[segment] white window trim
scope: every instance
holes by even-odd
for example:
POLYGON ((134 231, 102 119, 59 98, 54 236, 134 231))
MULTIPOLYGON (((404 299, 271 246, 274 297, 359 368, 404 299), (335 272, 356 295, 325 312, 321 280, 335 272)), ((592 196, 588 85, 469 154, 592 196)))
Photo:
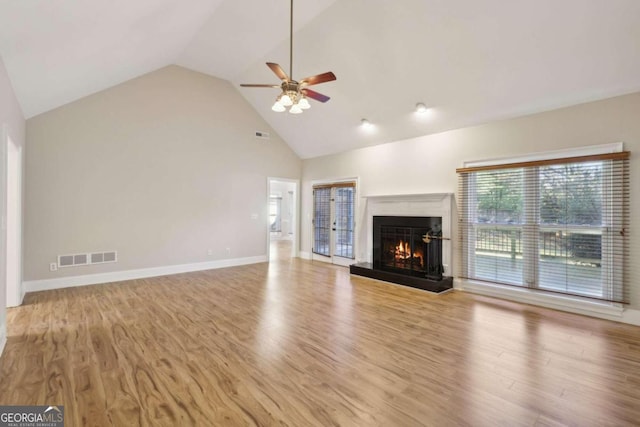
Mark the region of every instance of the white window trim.
POLYGON ((547 160, 568 157, 573 157, 605 154, 619 152, 623 152, 623 142, 618 142, 614 143, 567 149, 549 151, 533 153, 525 155, 510 157, 505 157, 489 159, 466 161, 463 164, 464 167, 477 167, 497 165, 525 162, 547 160))

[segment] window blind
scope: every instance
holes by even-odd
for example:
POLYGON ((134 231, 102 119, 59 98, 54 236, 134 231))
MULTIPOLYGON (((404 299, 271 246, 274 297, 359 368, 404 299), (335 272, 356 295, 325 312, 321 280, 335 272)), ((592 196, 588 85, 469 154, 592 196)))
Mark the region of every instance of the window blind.
POLYGON ((330 256, 330 242, 331 220, 331 187, 313 187, 314 212, 313 227, 314 231, 313 252, 325 256, 330 256))
POLYGON ((485 166, 459 169, 459 242, 462 278, 623 303, 629 303, 627 264, 629 231, 629 151, 607 154, 485 166))
POLYGON ((355 223, 354 219, 355 195, 355 185, 345 186, 335 188, 335 244, 334 249, 335 255, 347 258, 354 258, 353 248, 355 223))

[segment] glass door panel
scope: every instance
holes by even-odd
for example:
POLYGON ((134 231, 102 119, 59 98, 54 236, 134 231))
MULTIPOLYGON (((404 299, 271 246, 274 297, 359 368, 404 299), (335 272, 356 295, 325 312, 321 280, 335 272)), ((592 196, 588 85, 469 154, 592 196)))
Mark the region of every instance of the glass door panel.
POLYGON ((344 187, 340 188, 335 188, 335 219, 334 228, 335 232, 334 247, 334 255, 352 259, 354 258, 353 252, 354 230, 355 221, 354 220, 354 187, 344 187))
POLYGON ((313 228, 314 232, 313 247, 313 253, 330 257, 331 223, 331 187, 324 188, 317 188, 313 190, 314 202, 314 211, 313 228))

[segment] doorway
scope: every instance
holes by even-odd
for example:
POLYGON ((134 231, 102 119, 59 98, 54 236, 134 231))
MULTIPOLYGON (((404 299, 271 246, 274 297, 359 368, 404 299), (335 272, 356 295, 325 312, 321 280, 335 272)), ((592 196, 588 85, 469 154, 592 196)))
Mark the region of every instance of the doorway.
POLYGON ((6 302, 8 307, 20 306, 22 300, 21 277, 21 215, 22 161, 22 147, 13 141, 5 125, 3 132, 6 157, 6 199, 4 205, 5 210, 2 217, 6 240, 5 251, 5 258, 6 302))
POLYGON ((347 266, 354 263, 355 253, 354 239, 355 235, 356 188, 356 181, 346 181, 337 183, 317 184, 313 185, 313 250, 312 259, 340 265, 347 266))
POLYGON ((299 200, 298 189, 299 181, 281 178, 269 178, 268 183, 268 206, 267 247, 267 257, 269 261, 279 259, 289 259, 298 255, 298 225, 297 216, 299 200))

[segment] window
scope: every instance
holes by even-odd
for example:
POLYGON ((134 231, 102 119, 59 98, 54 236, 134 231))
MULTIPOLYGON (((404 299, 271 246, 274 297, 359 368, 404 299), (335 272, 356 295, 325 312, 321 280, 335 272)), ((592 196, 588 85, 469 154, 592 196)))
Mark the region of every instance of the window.
POLYGON ((460 181, 459 200, 461 262, 461 276, 465 278, 618 302, 628 303, 628 288, 625 284, 625 256, 628 243, 629 196, 628 191, 628 151, 606 154, 496 165, 487 165, 458 169, 460 181))

